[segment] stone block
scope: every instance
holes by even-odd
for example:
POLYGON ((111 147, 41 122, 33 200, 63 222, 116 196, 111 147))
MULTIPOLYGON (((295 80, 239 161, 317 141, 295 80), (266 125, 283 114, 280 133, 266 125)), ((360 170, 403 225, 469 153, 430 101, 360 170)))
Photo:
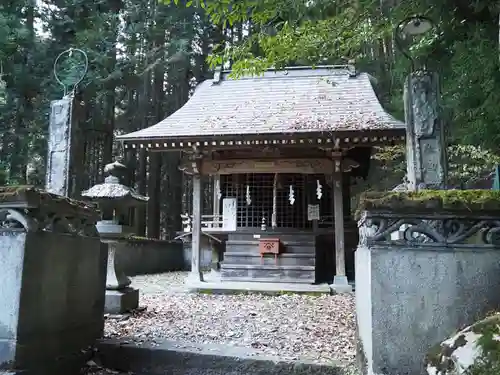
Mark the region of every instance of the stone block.
POLYGON ((30 375, 70 374, 84 364, 88 354, 88 350, 103 333, 104 323, 103 315, 107 252, 102 245, 95 229, 96 215, 94 210, 83 204, 27 188, 3 194, 0 186, 0 262, 0 273, 2 277, 0 289, 0 367, 2 371, 30 375))
POLYGON ((334 276, 334 280, 332 285, 331 283, 330 287, 331 291, 336 294, 349 293, 353 292, 353 290, 352 285, 348 283, 348 280, 346 276, 334 276))
POLYGON ((128 287, 121 290, 106 290, 105 299, 105 313, 114 314, 119 314, 131 311, 138 308, 139 302, 139 290, 131 287, 128 287))
POLYGON ((359 222, 360 243, 356 252, 356 307, 358 338, 358 362, 364 375, 420 375, 425 373, 425 358, 429 350, 455 332, 457 328, 469 325, 479 317, 500 307, 500 295, 497 288, 500 283, 500 247, 492 241, 493 235, 499 231, 498 216, 486 216, 483 210, 474 211, 467 208, 453 215, 430 206, 422 208, 417 215, 414 208, 405 213, 392 211, 385 207, 363 211, 359 222), (391 240, 391 233, 399 230, 401 223, 409 225, 404 238, 396 241, 391 240))

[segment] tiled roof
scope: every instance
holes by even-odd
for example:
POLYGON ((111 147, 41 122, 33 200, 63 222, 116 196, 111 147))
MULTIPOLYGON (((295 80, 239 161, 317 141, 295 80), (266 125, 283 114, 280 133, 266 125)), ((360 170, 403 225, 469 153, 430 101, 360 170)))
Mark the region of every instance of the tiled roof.
POLYGON ((227 77, 228 73, 223 73, 219 82, 208 80, 199 85, 190 99, 183 107, 156 125, 118 137, 122 140, 139 140, 220 136, 239 134, 243 135, 321 132, 404 129, 405 125, 387 113, 382 107, 373 89, 370 76, 366 74, 351 75, 347 68, 327 67, 312 68, 307 67, 278 71, 269 71, 258 77, 245 77, 233 80, 227 77))

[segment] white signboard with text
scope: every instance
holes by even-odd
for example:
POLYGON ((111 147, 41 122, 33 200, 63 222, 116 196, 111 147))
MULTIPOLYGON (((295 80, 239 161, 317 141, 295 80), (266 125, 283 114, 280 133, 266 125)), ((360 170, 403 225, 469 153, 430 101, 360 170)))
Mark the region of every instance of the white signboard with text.
POLYGON ((237 198, 223 198, 223 230, 228 231, 236 231, 237 223, 237 198))

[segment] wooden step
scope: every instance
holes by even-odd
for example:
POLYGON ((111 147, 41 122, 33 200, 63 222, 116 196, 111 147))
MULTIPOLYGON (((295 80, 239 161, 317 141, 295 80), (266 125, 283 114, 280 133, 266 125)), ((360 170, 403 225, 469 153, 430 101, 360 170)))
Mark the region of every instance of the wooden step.
POLYGON ((259 278, 253 277, 240 276, 236 277, 226 276, 221 280, 228 282, 244 282, 249 283, 256 282, 260 283, 287 284, 303 284, 310 285, 315 284, 315 280, 309 280, 305 281, 294 278, 285 278, 283 277, 278 280, 274 277, 263 277, 259 278))
MULTIPOLYGON (((249 253, 256 252, 258 253, 259 245, 259 240, 228 240, 226 243, 226 252, 245 252, 249 253)), ((283 242, 284 249, 284 253, 306 253, 315 254, 316 250, 314 242, 287 241, 289 242, 283 242)))
POLYGON ((291 282, 314 283, 315 279, 315 266, 301 266, 291 265, 287 266, 283 265, 252 265, 230 264, 225 264, 224 261, 221 265, 221 277, 222 281, 242 281, 261 280, 265 279, 271 282, 291 282))
POLYGON ((236 241, 241 240, 246 241, 250 240, 257 241, 261 238, 263 239, 268 238, 279 238, 283 242, 305 242, 314 243, 317 235, 310 233, 293 232, 285 233, 280 233, 266 232, 264 231, 260 233, 259 232, 251 233, 228 233, 228 241, 236 241), (261 236, 258 238, 254 237, 256 236, 261 236))
MULTIPOLYGON (((275 260, 274 256, 266 254, 262 260, 258 251, 246 252, 238 252, 240 251, 233 252, 224 252, 224 264, 235 264, 258 265, 262 264, 269 265, 275 265, 275 260)), ((278 265, 305 266, 315 266, 315 254, 310 252, 311 253, 283 253, 278 256, 277 263, 278 265)))

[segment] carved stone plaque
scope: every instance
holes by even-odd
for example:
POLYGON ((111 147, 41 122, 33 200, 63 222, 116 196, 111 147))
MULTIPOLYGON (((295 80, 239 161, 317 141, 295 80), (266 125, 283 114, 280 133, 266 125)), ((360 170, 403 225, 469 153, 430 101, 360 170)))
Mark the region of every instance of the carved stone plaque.
POLYGON ((426 185, 438 185, 442 184, 443 176, 441 157, 441 152, 440 147, 438 139, 429 139, 421 140, 421 155, 423 179, 426 185))

